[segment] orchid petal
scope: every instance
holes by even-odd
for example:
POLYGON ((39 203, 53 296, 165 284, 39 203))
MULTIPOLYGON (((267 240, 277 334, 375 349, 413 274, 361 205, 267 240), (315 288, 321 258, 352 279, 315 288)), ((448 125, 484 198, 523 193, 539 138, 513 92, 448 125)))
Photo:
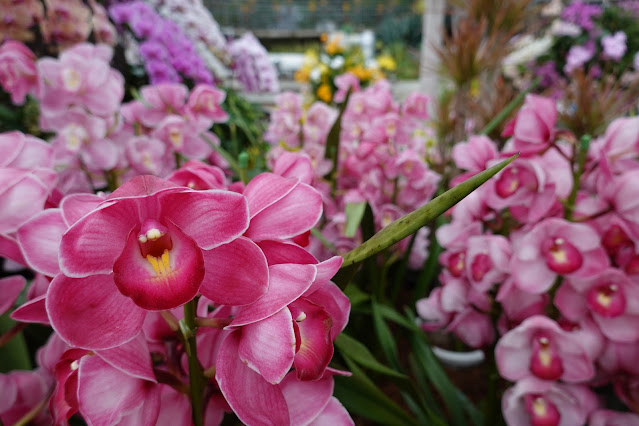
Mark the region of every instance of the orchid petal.
POLYGON ((334 381, 332 377, 326 377, 316 381, 301 381, 296 378, 294 374, 289 374, 280 384, 280 388, 286 400, 292 425, 306 425, 320 414, 325 408, 333 395, 334 381))
POLYGON ((151 355, 144 335, 141 332, 137 337, 126 343, 113 348, 96 351, 97 355, 112 366, 130 376, 157 383, 153 370, 151 360, 151 355))
POLYGON ((64 341, 72 346, 90 349, 108 349, 130 341, 140 332, 146 315, 145 311, 135 305, 132 300, 121 294, 117 289, 113 280, 113 275, 95 275, 81 279, 71 278, 59 273, 51 283, 46 300, 46 306, 52 326, 64 341))
POLYGON ((324 409, 308 426, 322 426, 345 425, 354 425, 354 423, 348 412, 338 399, 332 396, 324 409))
POLYGON ((17 321, 28 323, 38 323, 48 325, 50 325, 50 323, 46 308, 46 293, 33 299, 25 303, 12 312, 11 318, 17 321))
POLYGON ((287 405, 281 390, 278 386, 269 383, 240 360, 238 353, 240 342, 240 332, 233 332, 222 342, 216 364, 216 379, 222 393, 237 416, 243 423, 253 425, 286 425, 290 424, 287 405))
POLYGON ((20 275, 15 275, 1 279, 0 280, 0 288, 2 293, 2 297, 0 297, 0 315, 1 315, 8 311, 12 307, 26 284, 25 278, 20 275))
POLYGON ((282 381, 292 366, 295 355, 295 334, 293 328, 293 321, 289 309, 283 309, 277 313, 261 321, 244 326, 241 330, 242 336, 238 349, 238 354, 241 360, 246 363, 249 367, 260 374, 269 383, 276 384, 282 381))
POLYGON ((346 295, 340 290, 338 286, 331 282, 327 282, 318 290, 314 292, 309 296, 303 296, 308 300, 313 303, 322 307, 329 314, 332 319, 333 324, 331 330, 331 335, 334 339, 345 328, 348 323, 351 308, 350 301, 346 295))
POLYGON ((105 197, 93 194, 85 193, 74 193, 66 196, 60 203, 60 208, 66 224, 70 227, 84 216, 96 208, 97 208, 100 203, 105 200, 105 197))
POLYGON ((235 317, 230 326, 241 326, 262 320, 274 314, 295 300, 308 289, 312 283, 316 275, 316 269, 314 265, 281 264, 269 267, 269 288, 267 293, 255 302, 242 307, 240 311, 235 317))
POLYGON ((269 272, 266 259, 258 246, 250 240, 244 237, 240 237, 231 242, 210 250, 203 251, 204 264, 206 273, 200 291, 203 295, 219 305, 244 305, 254 302, 267 292, 269 272))
POLYGON ((287 196, 265 208, 257 214, 252 214, 250 226, 246 232, 246 236, 256 241, 268 239, 282 239, 291 238, 310 230, 320 218, 322 213, 322 199, 320 193, 313 188, 305 184, 299 184, 287 196))
POLYGON ((68 227, 64 220, 60 209, 48 209, 39 213, 20 226, 17 233, 17 239, 23 253, 25 259, 31 268, 38 272, 51 277, 55 276, 59 272, 58 257, 58 253, 62 236, 66 231, 68 227))
POLYGON ((248 201, 248 206, 251 218, 258 214, 267 207, 280 200, 288 194, 299 184, 299 180, 286 178, 270 173, 261 173, 250 181, 244 190, 244 194, 248 201))
POLYGON ((174 224, 168 221, 167 226, 172 243, 172 248, 165 250, 159 257, 149 254, 145 257, 142 256, 137 233, 135 229, 130 232, 126 246, 121 254, 113 265, 115 284, 122 294, 129 297, 139 306, 147 310, 166 310, 181 306, 196 296, 205 273, 202 252, 193 240, 174 224))
POLYGON ((209 190, 205 191, 192 191, 177 193, 172 193, 164 195, 161 200, 163 215, 177 225, 188 235, 192 237, 201 248, 207 250, 229 242, 242 235, 248 227, 249 220, 247 202, 243 195, 231 192, 216 190, 209 190))
POLYGON ((321 378, 333 355, 334 350, 331 335, 332 319, 326 311, 320 307, 303 299, 299 299, 290 305, 291 314, 295 320, 296 334, 299 334, 297 343, 298 349, 295 356, 294 365, 298 380, 317 380, 321 378))

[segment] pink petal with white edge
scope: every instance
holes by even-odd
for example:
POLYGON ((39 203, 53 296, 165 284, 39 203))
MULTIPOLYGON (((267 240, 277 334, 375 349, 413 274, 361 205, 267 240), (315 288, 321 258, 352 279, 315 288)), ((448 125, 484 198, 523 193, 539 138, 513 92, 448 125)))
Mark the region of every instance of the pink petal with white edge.
POLYGON ((303 299, 299 299, 290 305, 289 309, 295 322, 297 342, 297 349, 294 362, 297 378, 301 380, 317 380, 321 378, 333 355, 334 350, 331 333, 332 319, 324 309, 303 299))
POLYGON ((274 384, 280 383, 292 366, 295 355, 295 334, 293 328, 293 319, 288 309, 283 309, 277 313, 261 321, 247 325, 241 328, 241 338, 238 351, 239 358, 252 369, 260 374, 268 382, 274 384))
POLYGON ((63 218, 69 227, 96 208, 97 208, 100 203, 105 200, 105 197, 99 195, 84 193, 75 193, 64 197, 60 204, 60 208, 62 211, 63 218))
POLYGON ((308 426, 325 426, 348 425, 354 425, 354 423, 348 412, 338 399, 332 396, 324 409, 308 426))
POLYGON ((107 349, 118 346, 131 340, 139 333, 142 327, 147 312, 134 304, 132 300, 121 294, 118 290, 113 280, 113 275, 95 275, 81 279, 69 278, 62 274, 58 274, 51 283, 46 300, 46 307, 53 328, 65 342, 72 346, 89 349, 107 349))
POLYGON ((151 383, 131 376, 115 368, 97 356, 84 356, 80 361, 78 380, 78 393, 79 411, 89 424, 98 426, 118 424, 124 414, 131 411, 145 403, 146 398, 153 396, 151 383))
POLYGON ((131 179, 122 185, 109 195, 106 199, 111 200, 123 198, 134 198, 145 197, 162 191, 169 190, 183 191, 188 189, 181 187, 174 183, 158 177, 149 175, 142 176, 137 176, 131 179))
POLYGON ((23 253, 25 259, 30 267, 40 273, 52 277, 59 273, 58 254, 61 240, 68 227, 64 220, 60 209, 48 209, 39 213, 20 226, 17 232, 17 239, 23 253))
POLYGON ((300 381, 296 378, 294 373, 290 373, 280 384, 280 388, 286 400, 292 425, 306 425, 314 419, 325 409, 333 394, 334 382, 333 378, 329 376, 316 381, 300 381))
POLYGON ((137 228, 130 232, 127 244, 122 253, 115 262, 113 266, 115 284, 122 294, 129 297, 141 308, 155 311, 171 309, 182 305, 194 298, 197 294, 205 273, 202 252, 193 240, 174 224, 167 222, 166 226, 172 242, 172 248, 164 250, 163 255, 149 255, 142 257, 137 228))
POLYGON ((7 235, 2 235, 0 232, 0 257, 4 257, 22 265, 27 265, 19 246, 15 239, 7 235))
POLYGON ((79 278, 97 274, 108 274, 112 272, 114 263, 125 247, 129 233, 140 222, 137 215, 138 207, 135 200, 119 200, 116 204, 107 201, 98 208, 85 216, 77 222, 63 235, 60 246, 59 257, 60 270, 68 277, 79 278))
POLYGON ((231 242, 210 250, 203 250, 205 274, 200 290, 203 295, 218 304, 227 305, 244 305, 254 302, 265 294, 268 289, 269 272, 265 256, 257 245, 245 237, 240 237, 231 242))
POLYGON ((347 325, 351 308, 350 301, 346 295, 332 282, 327 282, 321 288, 305 298, 315 304, 322 307, 329 314, 332 319, 333 324, 331 330, 331 335, 334 339, 347 325))
POLYGON ((243 423, 253 425, 289 425, 290 421, 286 401, 279 386, 270 384, 240 360, 238 353, 240 341, 240 333, 234 332, 229 335, 221 345, 216 364, 216 379, 222 393, 237 416, 243 423))
POLYGON ((46 293, 25 303, 19 307, 11 314, 11 318, 17 321, 28 323, 39 323, 41 324, 50 325, 50 323, 46 308, 46 293))
POLYGON ((322 201, 320 193, 313 188, 305 184, 299 184, 286 197, 267 207, 257 214, 252 216, 250 225, 245 235, 256 241, 268 239, 287 239, 301 234, 311 229, 321 217, 322 211, 322 201))
POLYGON ((8 311, 12 307, 26 284, 25 278, 20 275, 16 275, 0 279, 0 292, 2 293, 2 297, 0 297, 0 315, 1 315, 8 311))
POLYGON ((97 355, 114 367, 130 376, 150 381, 155 383, 157 382, 153 370, 151 360, 151 356, 144 334, 140 333, 137 337, 130 341, 114 348, 96 351, 97 355))
POLYGON ((262 320, 274 314, 295 300, 308 289, 312 283, 316 275, 316 268, 312 265, 282 264, 269 267, 269 288, 266 294, 255 302, 249 305, 243 306, 230 325, 232 327, 241 326, 262 320))
POLYGON ((339 256, 333 256, 333 257, 320 263, 316 265, 317 269, 317 275, 313 284, 302 296, 307 297, 312 294, 316 291, 324 287, 335 275, 339 270, 343 262, 343 257, 339 256))
POLYGON ((248 227, 249 220, 247 202, 243 195, 231 192, 216 190, 209 190, 205 191, 194 191, 166 194, 161 198, 162 214, 181 228, 185 233, 193 238, 200 247, 207 250, 229 242, 242 235, 248 227))
MULTIPOLYGON (((21 175, 16 182, 11 176, 6 177, 13 180, 9 187, 0 192, 0 233, 8 233, 15 232, 24 221, 36 214, 43 209, 49 191, 48 187, 44 184, 37 177, 26 172, 21 172, 21 175)), ((0 175, 0 182, 4 186, 8 183, 0 175)))
POLYGON ((299 184, 299 180, 286 178, 270 173, 262 173, 251 180, 244 190, 243 194, 247 197, 249 210, 251 218, 258 214, 264 209, 283 198, 288 194, 299 184))

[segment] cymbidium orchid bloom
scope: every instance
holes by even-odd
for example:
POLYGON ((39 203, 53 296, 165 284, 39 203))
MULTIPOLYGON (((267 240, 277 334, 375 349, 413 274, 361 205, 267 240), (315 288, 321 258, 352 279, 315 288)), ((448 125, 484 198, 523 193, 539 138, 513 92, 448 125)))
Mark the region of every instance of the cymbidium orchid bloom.
POLYGON ((592 228, 584 224, 571 223, 560 218, 550 218, 538 223, 513 243, 513 257, 511 263, 512 274, 516 283, 522 290, 532 293, 543 293, 551 287, 557 275, 567 275, 581 277, 599 273, 607 267, 609 262, 605 252, 601 247, 600 238, 592 228))
POLYGON ((550 144, 554 142, 555 132, 555 127, 557 119, 557 111, 555 101, 536 95, 530 94, 526 96, 524 105, 518 113, 514 120, 509 124, 504 132, 504 136, 513 136, 514 144, 515 149, 525 154, 532 153, 537 153, 547 148, 550 144))
POLYGON ((47 298, 47 309, 53 327, 65 341, 73 346, 95 349, 107 349, 129 341, 139 333, 147 311, 165 310, 181 306, 195 297, 199 292, 217 304, 242 305, 251 303, 266 293, 268 286, 268 272, 265 258, 260 249, 250 240, 240 237, 248 228, 249 214, 245 196, 227 191, 195 191, 152 176, 141 176, 133 179, 119 188, 95 209, 76 222, 62 237, 60 248, 60 273, 52 281, 47 298))
POLYGON ((538 426, 557 426, 580 425, 585 424, 590 412, 597 408, 597 398, 586 386, 565 384, 528 377, 517 382, 515 386, 507 390, 502 399, 502 410, 506 423, 510 426, 516 426, 528 424, 538 426))
POLYGON ((521 325, 505 334, 499 341, 496 347, 496 362, 501 376, 509 380, 514 381, 533 375, 544 380, 556 380, 561 379, 567 382, 580 382, 588 380, 593 377, 595 372, 593 363, 574 335, 561 329, 558 324, 546 317, 537 315, 526 319, 521 325))

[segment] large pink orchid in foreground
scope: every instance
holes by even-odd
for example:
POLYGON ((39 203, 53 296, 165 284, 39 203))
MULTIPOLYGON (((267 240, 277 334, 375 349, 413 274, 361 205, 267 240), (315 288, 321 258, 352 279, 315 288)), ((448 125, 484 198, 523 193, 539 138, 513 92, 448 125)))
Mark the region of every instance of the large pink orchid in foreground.
POLYGON ((191 300, 200 292, 217 304, 244 305, 253 302, 266 293, 268 286, 268 272, 266 259, 257 245, 241 235, 248 229, 249 219, 247 200, 240 194, 218 190, 195 191, 155 177, 143 176, 133 179, 119 188, 95 209, 75 223, 62 237, 59 256, 61 272, 52 281, 47 298, 47 309, 53 327, 68 344, 89 349, 105 349, 127 342, 138 334, 148 311, 166 310, 180 306, 191 300))

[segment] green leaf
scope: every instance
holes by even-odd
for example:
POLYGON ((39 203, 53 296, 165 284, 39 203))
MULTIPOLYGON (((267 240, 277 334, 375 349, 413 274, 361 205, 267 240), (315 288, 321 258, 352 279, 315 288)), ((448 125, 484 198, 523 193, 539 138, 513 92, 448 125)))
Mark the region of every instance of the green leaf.
POLYGON ((344 294, 348 297, 352 307, 359 305, 366 301, 370 299, 370 295, 363 291, 353 284, 348 284, 344 290, 344 294))
POLYGON ((367 201, 356 203, 347 203, 345 207, 346 223, 345 230, 344 232, 346 237, 350 238, 354 237, 360 224, 365 212, 367 201))
POLYGON ((483 415, 468 399, 461 391, 454 386, 432 352, 423 335, 415 333, 410 338, 412 349, 417 361, 429 380, 442 398, 449 414, 452 419, 452 424, 458 426, 463 426, 468 425, 468 418, 476 425, 483 425, 483 415))
POLYGON ((344 260, 342 268, 355 264, 376 254, 396 243, 419 229, 449 209, 513 161, 520 154, 516 154, 508 159, 484 171, 479 173, 437 197, 424 206, 398 219, 384 228, 362 244, 344 255, 344 260))
POLYGON ((335 345, 343 356, 347 357, 366 368, 379 373, 403 379, 407 379, 407 376, 394 370, 379 362, 368 349, 365 345, 353 338, 342 332, 335 341, 335 345))
POLYGON ((380 424, 395 425, 417 425, 416 421, 405 411, 391 399, 387 397, 377 384, 367 377, 364 373, 348 355, 343 355, 349 369, 354 374, 350 377, 335 376, 335 385, 334 396, 338 398, 349 412, 353 413, 372 420, 380 424))
POLYGON ((383 351, 389 363, 396 369, 400 369, 400 365, 398 353, 397 345, 388 326, 382 317, 379 306, 376 300, 372 300, 372 306, 373 322, 377 336, 383 351))
MULTIPOLYGON (((29 370, 32 368, 23 334, 20 332, 11 339, 10 341, 0 348, 0 360, 3 360, 0 364, 0 372, 5 373, 14 370, 29 370)), ((8 314, 0 316, 0 335, 2 335, 13 328, 17 323, 9 318, 8 314)))
POLYGON ((391 307, 384 305, 378 305, 378 309, 382 316, 389 320, 410 330, 415 331, 422 332, 419 328, 416 323, 409 320, 391 307))

